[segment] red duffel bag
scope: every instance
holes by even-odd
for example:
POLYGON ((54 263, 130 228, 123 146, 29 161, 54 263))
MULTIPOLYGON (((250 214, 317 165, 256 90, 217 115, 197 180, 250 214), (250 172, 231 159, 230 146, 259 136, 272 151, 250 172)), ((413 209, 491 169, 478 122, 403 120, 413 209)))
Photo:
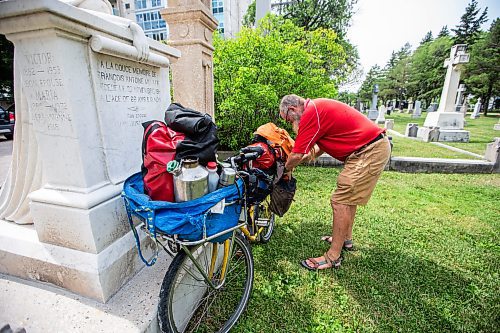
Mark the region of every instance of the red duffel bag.
POLYGON ((144 192, 154 200, 174 202, 174 192, 173 177, 171 173, 167 172, 166 167, 167 163, 175 159, 177 142, 184 140, 184 134, 175 131, 170 128, 164 123, 160 121, 150 121, 142 124, 144 128, 144 133, 142 145, 142 149, 143 163, 141 169, 144 182, 144 192))

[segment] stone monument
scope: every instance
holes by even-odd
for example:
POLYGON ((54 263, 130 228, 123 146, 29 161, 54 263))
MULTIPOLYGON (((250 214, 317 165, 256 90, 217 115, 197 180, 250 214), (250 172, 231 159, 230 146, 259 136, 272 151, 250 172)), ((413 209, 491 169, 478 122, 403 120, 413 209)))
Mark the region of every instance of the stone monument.
POLYGON ((384 124, 384 128, 389 130, 393 130, 394 126, 394 119, 386 119, 384 124))
POLYGON ((465 98, 464 93, 466 90, 465 86, 464 84, 460 84, 458 89, 457 91, 457 95, 455 105, 455 110, 456 112, 460 112, 461 108, 465 101, 465 98))
POLYGON ((133 173, 140 171, 141 160, 142 122, 155 119, 161 120, 170 101, 169 68, 171 61, 180 57, 180 52, 174 48, 147 38, 135 23, 54 0, 14 0, 0 3, 0 32, 14 43, 15 95, 17 120, 11 169, 0 195, 0 272, 25 278, 48 282, 82 295, 105 302, 144 265, 139 259, 122 200, 120 196, 124 180, 133 173), (15 223, 33 223, 33 226, 20 226, 15 223))
POLYGON ((470 117, 470 119, 476 119, 480 117, 480 112, 482 104, 481 102, 481 98, 478 98, 478 99, 474 107, 474 109, 470 117))
POLYGON ((385 122, 385 115, 387 111, 386 107, 382 105, 378 107, 378 115, 376 119, 376 123, 379 124, 384 124, 385 122))
POLYGON ((413 102, 409 102, 408 105, 408 113, 411 114, 413 113, 413 102))
POLYGON ((213 33, 217 27, 217 22, 211 11, 210 2, 206 0, 169 0, 167 8, 160 10, 162 17, 169 24, 169 44, 182 52, 183 56, 172 67, 172 80, 174 88, 173 96, 175 101, 194 109, 214 116, 213 66, 212 54, 214 49, 212 45, 213 33))
POLYGON ((415 107, 414 111, 412 115, 412 118, 420 118, 421 116, 421 101, 417 100, 415 103, 415 107))
POLYGON ((379 112, 377 108, 378 101, 378 97, 377 95, 379 91, 379 87, 378 84, 375 84, 373 90, 371 107, 370 108, 368 111, 367 116, 369 119, 374 121, 377 119, 379 112))
MULTIPOLYGON (((434 112, 428 113, 423 127, 440 127, 439 141, 458 142, 469 142, 469 132, 464 130, 464 115, 456 111, 455 104, 460 77, 461 66, 469 61, 469 54, 466 53, 467 49, 467 45, 459 44, 452 47, 450 53, 450 57, 445 61, 444 65, 447 69, 445 80, 440 100, 438 111, 434 112)), ((419 136, 424 139, 422 136, 425 132, 421 130, 419 136)))
POLYGON ((405 130, 405 136, 410 137, 417 137, 417 133, 419 128, 417 123, 408 123, 405 130))

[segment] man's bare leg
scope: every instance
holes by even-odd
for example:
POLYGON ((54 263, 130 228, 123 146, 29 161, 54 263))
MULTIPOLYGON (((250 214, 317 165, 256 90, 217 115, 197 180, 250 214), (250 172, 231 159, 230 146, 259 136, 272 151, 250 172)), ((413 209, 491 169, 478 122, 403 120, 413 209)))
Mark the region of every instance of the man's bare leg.
MULTIPOLYGON (((339 258, 341 254, 342 248, 349 226, 352 226, 351 218, 352 216, 352 206, 342 204, 334 203, 332 201, 333 215, 332 240, 330 248, 327 253, 331 260, 335 260, 339 258)), ((316 262, 320 262, 326 259, 322 256, 313 258, 316 262)), ((323 264, 316 268, 321 269, 328 268, 331 266, 328 264, 323 264)), ((307 259, 307 264, 314 267, 314 263, 308 260, 307 259)))
POLYGON ((352 240, 352 234, 353 226, 355 218, 357 207, 356 205, 351 205, 353 206, 349 206, 351 215, 350 222, 346 235, 345 240, 352 240))

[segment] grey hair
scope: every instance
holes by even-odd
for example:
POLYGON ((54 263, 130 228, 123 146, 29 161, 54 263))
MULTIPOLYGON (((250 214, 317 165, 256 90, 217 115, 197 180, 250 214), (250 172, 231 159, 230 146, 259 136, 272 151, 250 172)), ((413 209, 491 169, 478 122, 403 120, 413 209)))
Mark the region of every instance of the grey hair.
POLYGON ((304 103, 305 99, 301 97, 293 94, 291 94, 283 97, 280 103, 280 113, 285 114, 290 106, 294 106, 295 107, 300 105, 304 103))

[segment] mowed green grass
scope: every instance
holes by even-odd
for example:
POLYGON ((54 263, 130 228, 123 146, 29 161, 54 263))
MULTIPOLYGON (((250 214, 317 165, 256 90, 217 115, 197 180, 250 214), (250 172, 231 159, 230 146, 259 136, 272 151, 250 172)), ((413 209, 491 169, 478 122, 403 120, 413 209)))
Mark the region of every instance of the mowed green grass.
POLYGON ((299 262, 307 257, 318 256, 327 250, 327 244, 320 241, 320 236, 331 231, 331 212, 329 197, 340 169, 299 167, 295 173, 298 183, 296 200, 287 214, 277 220, 275 232, 269 244, 253 246, 255 265, 254 288, 248 308, 233 331, 240 332, 498 332, 500 309, 500 175, 478 175, 408 174, 384 172, 369 204, 358 209, 354 231, 354 239, 358 251, 346 255, 341 269, 310 272, 300 267, 299 262))
MULTIPOLYGON (((494 124, 498 122, 500 118, 500 114, 496 113, 490 113, 486 118, 483 114, 479 119, 470 119, 470 113, 465 117, 466 125, 464 129, 470 132, 470 142, 464 143, 443 142, 444 144, 458 148, 481 155, 484 155, 487 144, 495 138, 500 136, 500 131, 493 130, 494 124)), ((415 141, 411 139, 393 136, 394 147, 393 156, 426 157, 454 158, 469 159, 477 159, 473 156, 459 153, 428 143, 415 141)), ((386 115, 386 119, 394 119, 394 130, 404 135, 407 123, 417 123, 419 127, 423 126, 427 113, 423 113, 422 117, 414 119, 410 114, 404 113, 393 113, 390 115, 386 115)))

